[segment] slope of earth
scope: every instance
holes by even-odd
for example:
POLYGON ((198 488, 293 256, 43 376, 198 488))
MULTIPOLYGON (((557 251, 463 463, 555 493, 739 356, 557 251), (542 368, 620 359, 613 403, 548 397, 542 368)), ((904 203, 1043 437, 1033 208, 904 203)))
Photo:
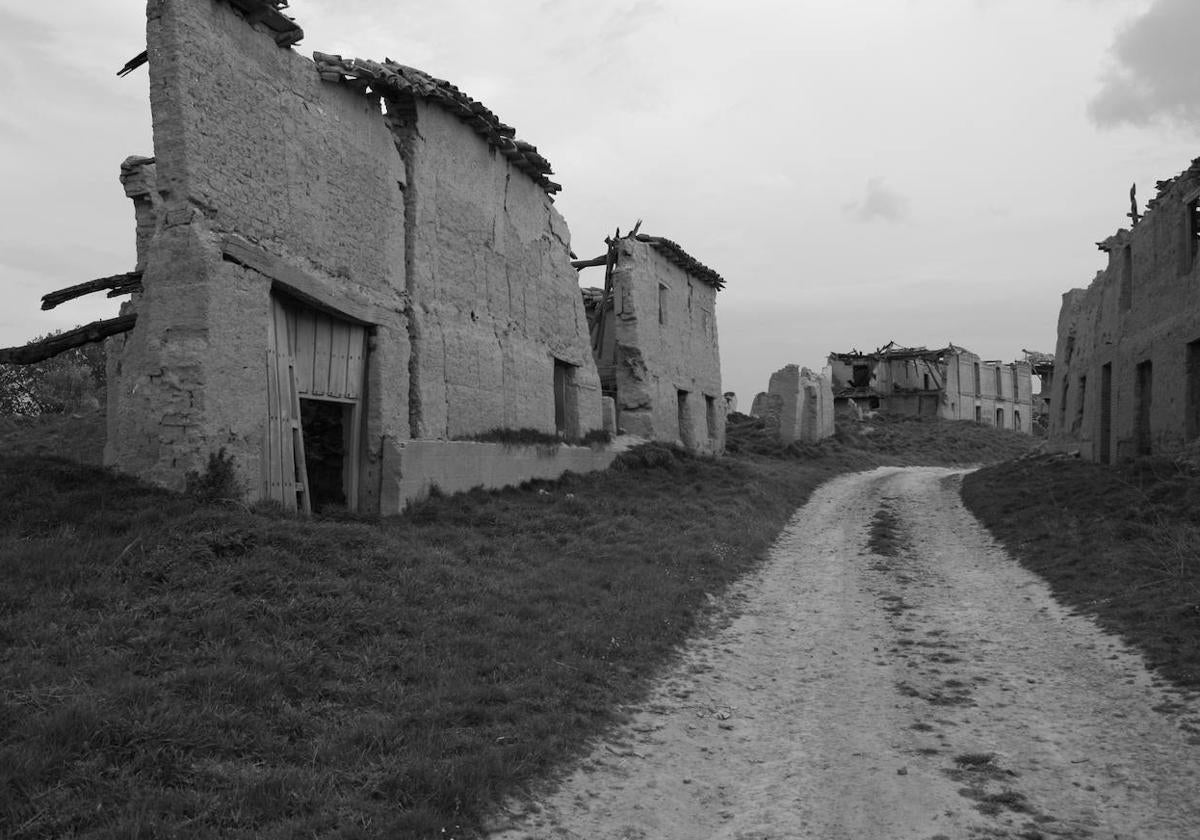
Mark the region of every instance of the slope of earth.
POLYGON ((1058 455, 1019 460, 980 470, 964 479, 963 495, 966 504, 1023 565, 1047 579, 1061 602, 1096 617, 1101 624, 1140 648, 1154 667, 1178 684, 1200 691, 1200 471, 1186 462, 1159 458, 1138 459, 1113 468, 1058 455))
POLYGON ((1044 582, 1009 559, 960 504, 958 475, 945 469, 884 469, 833 479, 795 516, 763 568, 736 588, 740 614, 714 635, 690 642, 678 664, 630 714, 630 722, 601 743, 556 792, 530 804, 516 802, 494 822, 494 840, 559 837, 604 840, 723 838, 731 840, 930 840, 1074 838, 1164 840, 1200 836, 1200 753, 1181 726, 1200 721, 1200 703, 1180 698, 1152 678, 1137 653, 1055 602, 1044 582))

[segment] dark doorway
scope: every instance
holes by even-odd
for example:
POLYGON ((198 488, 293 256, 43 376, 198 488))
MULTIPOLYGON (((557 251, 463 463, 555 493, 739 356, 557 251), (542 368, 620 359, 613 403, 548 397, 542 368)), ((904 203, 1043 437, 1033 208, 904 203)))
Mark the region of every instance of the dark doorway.
POLYGON ((1200 339, 1187 344, 1186 373, 1187 380, 1186 399, 1186 432, 1188 440, 1193 440, 1200 437, 1200 339))
POLYGON ((1099 434, 1100 438, 1100 462, 1107 464, 1112 463, 1112 448, 1111 444, 1112 430, 1112 364, 1102 365, 1100 420, 1099 434))
POLYGON ((995 411, 995 427, 999 429, 1004 429, 1004 409, 998 407, 995 411))
POLYGON ((682 390, 677 390, 678 421, 679 439, 683 446, 689 449, 695 449, 695 440, 689 398, 689 392, 682 390))
POLYGON ((1147 455, 1152 453, 1151 419, 1153 380, 1153 373, 1152 362, 1148 360, 1137 365, 1136 369, 1135 392, 1136 413, 1135 418, 1135 432, 1136 452, 1140 455, 1147 455))
POLYGON ((575 403, 575 366, 561 360, 555 359, 553 377, 555 428, 559 436, 573 439, 579 436, 577 407, 575 403))
POLYGON ((300 399, 300 406, 305 458, 313 511, 318 512, 330 506, 346 506, 346 481, 347 469, 346 456, 350 434, 352 406, 342 403, 322 400, 300 399))

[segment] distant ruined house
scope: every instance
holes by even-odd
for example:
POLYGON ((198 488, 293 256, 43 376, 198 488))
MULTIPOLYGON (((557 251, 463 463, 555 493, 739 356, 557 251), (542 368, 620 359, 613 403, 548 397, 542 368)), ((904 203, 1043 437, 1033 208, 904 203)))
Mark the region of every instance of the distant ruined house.
POLYGON ((606 287, 584 289, 593 351, 604 394, 615 401, 616 427, 622 432, 653 440, 676 442, 695 451, 712 454, 724 452, 727 396, 722 392, 716 314, 716 294, 725 284, 720 274, 700 263, 671 240, 634 233, 611 240, 606 256, 578 264, 606 266, 606 287))
POLYGON ((1175 452, 1196 446, 1200 435, 1200 259, 1200 162, 1200 157, 1175 178, 1158 182, 1157 196, 1148 203, 1144 217, 1131 208, 1132 227, 1120 230, 1097 245, 1107 256, 1107 265, 1087 288, 1066 291, 1059 315, 1049 442, 1056 449, 1077 451, 1085 458, 1107 464, 1131 456, 1175 452))
POLYGON ((830 368, 826 367, 819 373, 795 364, 790 364, 770 375, 767 391, 756 395, 751 410, 751 415, 761 419, 766 430, 776 435, 781 443, 788 444, 795 442, 814 443, 835 434, 835 405, 830 368))
POLYGON ((952 344, 940 349, 931 350, 924 347, 898 347, 893 342, 871 353, 856 352, 830 354, 834 399, 842 406, 853 400, 862 409, 874 409, 905 415, 938 417, 951 420, 972 420, 978 423, 1027 433, 1031 432, 1034 412, 1030 364, 1024 360, 1008 363, 981 360, 976 354, 952 344))
MULTIPOLYGON (((410 67, 315 53, 312 61, 290 48, 303 34, 275 3, 256 0, 160 0, 149 4, 147 38, 154 139, 154 157, 128 159, 121 180, 136 209, 138 257, 135 272, 89 285, 134 295, 119 319, 90 326, 92 338, 122 331, 110 344, 107 464, 177 489, 190 471, 203 471, 210 456, 224 449, 251 499, 273 499, 294 510, 332 503, 366 511, 394 512, 436 483, 444 490, 516 480, 544 473, 455 441, 494 429, 533 429, 568 440, 602 429, 602 397, 565 222, 554 207, 550 164, 492 112, 450 84, 410 67)), ((601 467, 613 456, 586 449, 559 457, 552 471, 601 467)), ((690 297, 679 273, 670 311, 690 297)))

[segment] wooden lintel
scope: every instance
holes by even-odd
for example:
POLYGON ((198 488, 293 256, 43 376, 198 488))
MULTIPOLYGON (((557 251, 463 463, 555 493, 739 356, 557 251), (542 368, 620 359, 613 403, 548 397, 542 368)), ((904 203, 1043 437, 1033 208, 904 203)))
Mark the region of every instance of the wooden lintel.
MULTIPOLYGON (((42 310, 50 310, 65 302, 91 293, 108 289, 124 289, 128 291, 133 291, 130 287, 140 285, 142 273, 136 271, 104 277, 51 292, 43 296, 41 306, 42 310)), ((124 294, 125 290, 117 293, 124 294)))
POLYGON ((269 278, 281 291, 315 307, 352 322, 370 326, 394 321, 396 315, 386 308, 349 298, 332 290, 330 284, 300 269, 288 264, 278 257, 236 235, 226 235, 223 241, 223 252, 225 259, 253 270, 269 278))
POLYGON ((106 320, 99 320, 63 333, 48 337, 40 341, 18 347, 0 348, 0 363, 25 365, 34 364, 84 344, 100 341, 108 337, 131 330, 135 326, 137 315, 133 313, 106 320))

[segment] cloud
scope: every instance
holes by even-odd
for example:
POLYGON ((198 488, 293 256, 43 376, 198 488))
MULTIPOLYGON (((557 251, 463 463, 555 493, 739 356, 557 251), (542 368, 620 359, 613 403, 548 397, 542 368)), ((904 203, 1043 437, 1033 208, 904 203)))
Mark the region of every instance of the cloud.
POLYGON ((865 197, 862 201, 849 203, 843 206, 843 211, 860 221, 865 222, 880 220, 891 222, 900 222, 906 219, 909 214, 907 197, 887 187, 882 177, 872 177, 867 180, 865 197))
POLYGON ((1088 105, 1089 116, 1099 127, 1110 128, 1125 124, 1143 126, 1163 121, 1192 126, 1200 125, 1200 74, 1195 53, 1195 35, 1200 29, 1200 4, 1194 0, 1153 0, 1149 9, 1119 32, 1111 49, 1116 64, 1103 76, 1100 90, 1088 105))

